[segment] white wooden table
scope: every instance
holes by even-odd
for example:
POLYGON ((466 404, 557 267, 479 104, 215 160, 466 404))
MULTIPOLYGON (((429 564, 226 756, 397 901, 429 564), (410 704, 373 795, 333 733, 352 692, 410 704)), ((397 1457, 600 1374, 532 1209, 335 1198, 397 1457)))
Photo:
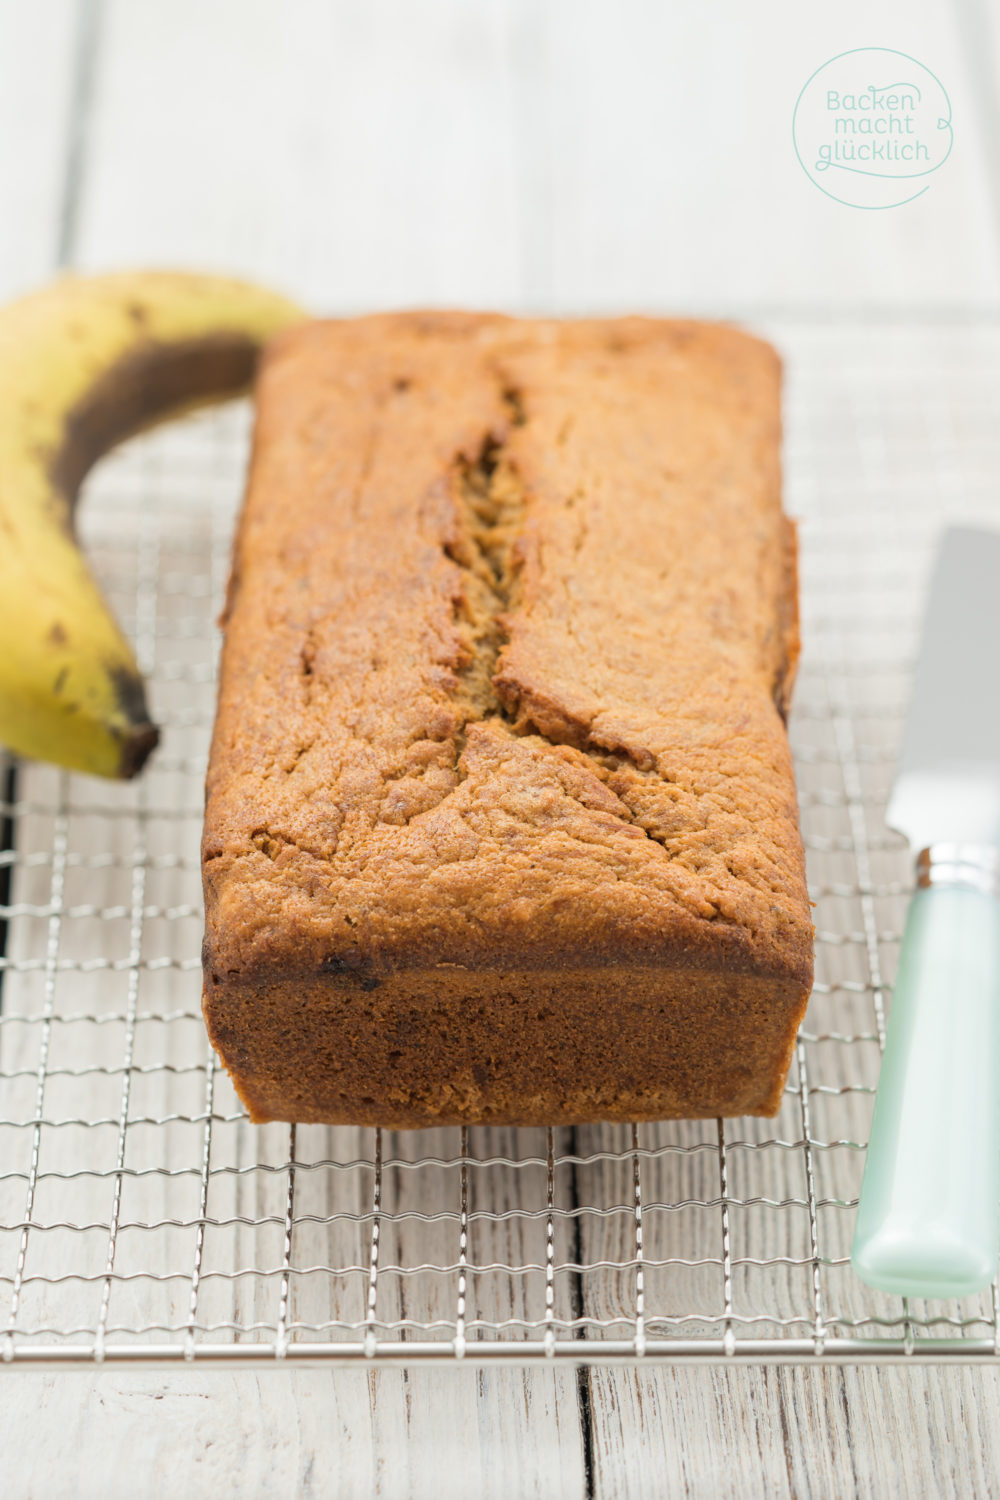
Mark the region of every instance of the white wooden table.
MULTIPOLYGON (((975 315, 1000 311, 1000 181, 996 150, 1000 39, 982 6, 849 1, 824 11, 782 0, 751 8, 726 0, 711 8, 629 0, 612 7, 583 0, 288 0, 37 0, 0 0, 0 296, 14 295, 63 264, 89 268, 148 263, 217 267, 272 280, 321 310, 341 312, 426 301, 560 312, 623 309, 753 315, 770 307, 975 315), (829 202, 806 181, 790 149, 790 110, 806 76, 833 53, 870 42, 912 52, 947 82, 955 112, 955 155, 925 198, 895 213, 861 214, 829 202)), ((986 1495, 1000 1470, 999 1369, 796 1369, 494 1370, 420 1370, 172 1374, 9 1374, 0 1405, 0 1463, 8 1496, 235 1495, 542 1496, 986 1495)))

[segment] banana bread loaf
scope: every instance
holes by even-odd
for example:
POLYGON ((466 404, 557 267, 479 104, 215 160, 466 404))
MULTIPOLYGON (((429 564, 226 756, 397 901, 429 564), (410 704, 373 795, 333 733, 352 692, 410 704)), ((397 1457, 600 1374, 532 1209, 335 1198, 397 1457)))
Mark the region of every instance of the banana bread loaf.
POLYGON ((798 648, 794 532, 779 503, 779 363, 770 346, 728 327, 685 321, 518 321, 497 316, 431 312, 312 323, 280 336, 262 367, 251 474, 234 557, 205 819, 205 1012, 210 1034, 253 1118, 413 1127, 452 1122, 550 1123, 775 1112, 812 979, 812 931, 784 717, 798 648))

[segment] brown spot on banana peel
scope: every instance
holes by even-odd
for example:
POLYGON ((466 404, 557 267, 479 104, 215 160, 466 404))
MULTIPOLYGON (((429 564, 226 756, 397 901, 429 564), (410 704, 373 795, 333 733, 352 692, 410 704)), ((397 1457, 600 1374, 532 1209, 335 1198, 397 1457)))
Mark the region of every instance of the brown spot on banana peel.
POLYGON ((67 414, 59 447, 45 458, 50 481, 71 510, 83 479, 95 462, 116 444, 150 426, 162 418, 208 401, 238 395, 250 388, 260 351, 260 342, 240 332, 221 332, 187 340, 148 342, 133 348, 94 382, 84 398, 67 414))
POLYGON ((146 702, 144 685, 140 676, 117 664, 108 668, 108 676, 115 693, 116 702, 129 727, 121 737, 121 758, 118 775, 123 779, 131 779, 140 771, 159 741, 159 730, 150 720, 146 702))
POLYGON ((159 733, 155 725, 148 723, 133 728, 122 742, 122 756, 119 768, 120 779, 129 780, 138 774, 159 742, 159 733))

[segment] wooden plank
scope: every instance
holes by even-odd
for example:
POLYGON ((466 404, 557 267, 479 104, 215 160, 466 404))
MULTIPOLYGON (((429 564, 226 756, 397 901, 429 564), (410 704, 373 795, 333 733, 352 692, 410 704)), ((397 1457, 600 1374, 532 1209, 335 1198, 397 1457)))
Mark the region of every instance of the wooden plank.
POLYGON ((964 0, 955 10, 956 21, 963 44, 970 87, 968 101, 969 125, 977 134, 983 153, 990 197, 987 207, 992 210, 995 225, 1000 226, 1000 16, 989 0, 964 0))
POLYGON ((650 1475, 656 1475, 656 1493, 696 1500, 709 1495, 720 1500, 820 1500, 833 1495, 900 1497, 923 1494, 957 1497, 988 1494, 995 1479, 997 1456, 991 1418, 1000 1388, 1000 1371, 965 1369, 720 1369, 593 1371, 595 1402, 613 1403, 622 1416, 614 1449, 599 1443, 595 1451, 595 1496, 629 1500, 650 1494, 650 1475))
POLYGON ((5 1494, 16 1500, 32 1496, 100 1500, 139 1493, 151 1500, 166 1500, 180 1493, 234 1500, 336 1495, 339 1500, 465 1500, 469 1497, 582 1500, 584 1489, 573 1476, 558 1472, 559 1450, 552 1442, 560 1418, 549 1371, 539 1371, 531 1390, 531 1408, 511 1432, 526 1395, 516 1372, 501 1372, 498 1382, 483 1384, 474 1369, 445 1372, 436 1393, 424 1372, 350 1370, 251 1375, 219 1372, 88 1376, 68 1373, 21 1375, 24 1405, 0 1407, 0 1435, 5 1445, 5 1494), (357 1424, 357 1413, 372 1404, 379 1413, 378 1425, 357 1424), (26 1413, 40 1441, 25 1442, 26 1413))
POLYGON ((46 278, 58 256, 65 183, 66 146, 74 84, 74 51, 79 9, 77 0, 46 0, 36 5, 22 5, 16 0, 0 0, 0 300, 7 300, 46 278))
POLYGON ((939 307, 999 305, 1000 271, 991 151, 955 10, 944 0, 910 8, 894 0, 849 0, 828 9, 781 0, 768 6, 767 17, 735 0, 713 7, 711 24, 695 9, 629 0, 612 8, 595 0, 556 0, 539 11, 539 45, 546 49, 549 137, 540 141, 551 198, 553 297, 563 309, 697 309, 710 315, 762 305, 939 307), (863 212, 826 199, 807 179, 793 153, 790 122, 798 93, 815 69, 848 47, 887 45, 913 55, 941 78, 953 102, 956 149, 921 200, 890 212, 863 212))
POLYGON ((162 262, 234 270, 285 285, 312 305, 331 312, 402 303, 508 303, 519 294, 521 229, 515 179, 512 85, 506 45, 506 12, 501 0, 470 6, 443 0, 415 7, 404 0, 378 0, 367 5, 303 3, 277 9, 266 0, 218 0, 210 7, 188 0, 170 6, 109 0, 80 249, 83 264, 162 262))

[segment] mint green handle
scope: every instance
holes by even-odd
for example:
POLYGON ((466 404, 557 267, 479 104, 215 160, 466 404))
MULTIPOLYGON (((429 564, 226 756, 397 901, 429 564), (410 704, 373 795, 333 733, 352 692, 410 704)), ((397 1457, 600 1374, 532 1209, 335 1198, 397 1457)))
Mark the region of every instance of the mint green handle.
POLYGON ((852 1267, 865 1282, 883 1291, 914 1297, 947 1298, 971 1295, 986 1287, 996 1274, 1000 1225, 1000 901, 968 886, 931 886, 916 893, 907 917, 871 1131, 852 1251, 852 1267))

